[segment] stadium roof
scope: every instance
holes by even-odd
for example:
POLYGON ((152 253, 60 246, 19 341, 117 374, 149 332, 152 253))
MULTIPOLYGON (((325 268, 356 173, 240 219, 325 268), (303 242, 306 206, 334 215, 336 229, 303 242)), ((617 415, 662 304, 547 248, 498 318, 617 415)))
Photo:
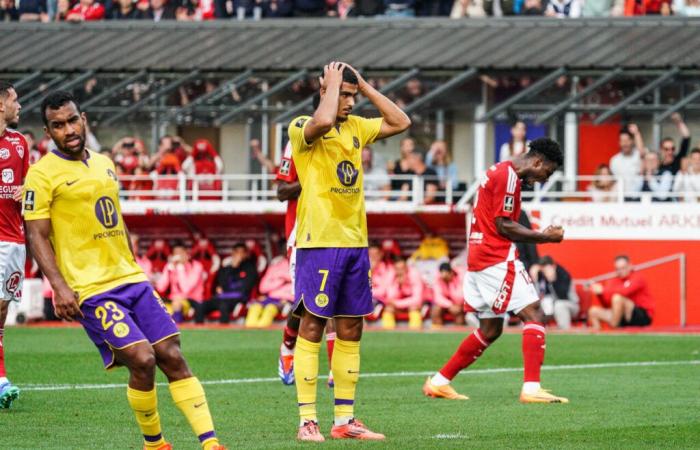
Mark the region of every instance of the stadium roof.
POLYGON ((386 21, 377 19, 337 20, 306 20, 220 21, 196 23, 178 22, 107 22, 74 24, 0 23, 3 44, 0 48, 0 72, 52 71, 56 72, 115 71, 199 71, 284 70, 317 69, 331 58, 345 60, 364 70, 405 70, 416 67, 426 70, 462 70, 469 68, 488 70, 549 70, 565 67, 575 70, 617 68, 629 69, 700 68, 700 19, 678 18, 601 19, 559 20, 547 18, 471 19, 470 20, 428 19, 386 21))

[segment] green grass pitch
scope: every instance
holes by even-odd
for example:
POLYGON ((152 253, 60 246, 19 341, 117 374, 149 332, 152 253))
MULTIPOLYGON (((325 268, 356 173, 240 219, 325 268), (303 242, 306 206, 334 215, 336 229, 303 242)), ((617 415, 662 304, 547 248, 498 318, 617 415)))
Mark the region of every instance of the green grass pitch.
MULTIPOLYGON (((464 335, 460 333, 367 332, 362 349, 362 371, 355 412, 368 426, 387 435, 384 444, 327 440, 322 448, 488 448, 562 448, 699 448, 700 439, 700 337, 696 335, 548 335, 543 386, 571 399, 569 405, 523 405, 517 402, 521 379, 520 335, 504 335, 481 359, 454 381, 455 389, 472 397, 470 401, 456 402, 424 398, 420 391, 427 372, 436 370, 452 353, 464 335), (660 362, 655 365, 636 364, 650 361, 660 362)), ((94 388, 98 385, 124 384, 128 375, 124 368, 105 373, 98 354, 81 329, 73 328, 8 328, 5 339, 10 379, 24 391, 11 410, 0 411, 0 449, 141 449, 141 438, 126 401, 123 386, 94 388)), ((297 416, 295 390, 275 380, 281 331, 185 330, 182 337, 184 352, 197 377, 208 383, 205 387, 219 436, 230 449, 266 449, 310 447, 295 443, 297 416)), ((173 405, 166 386, 159 385, 159 400, 164 434, 177 450, 199 448, 189 426, 173 405)), ((323 384, 319 384, 319 413, 322 430, 328 436, 332 415, 332 392, 323 384)), ((324 348, 321 361, 321 374, 328 373, 324 348)))

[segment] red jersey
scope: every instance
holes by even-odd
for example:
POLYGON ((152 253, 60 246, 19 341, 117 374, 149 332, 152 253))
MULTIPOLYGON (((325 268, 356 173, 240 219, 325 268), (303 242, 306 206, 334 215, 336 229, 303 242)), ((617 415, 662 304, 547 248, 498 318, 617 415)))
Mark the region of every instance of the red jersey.
POLYGON ((601 297, 605 305, 611 305, 613 294, 619 294, 631 300, 636 306, 645 310, 650 318, 653 318, 655 303, 649 291, 648 285, 642 276, 637 273, 633 272, 627 278, 621 278, 617 277, 609 280, 604 284, 604 289, 601 297))
MULTIPOLYGON (((291 143, 288 143, 285 149, 280 166, 277 171, 276 180, 291 183, 297 182, 298 178, 295 166, 292 157, 291 143)), ((285 233, 288 246, 293 246, 295 237, 291 235, 294 229, 296 220, 296 214, 298 199, 291 199, 287 201, 287 209, 285 217, 285 233)))
POLYGON ((469 271, 481 271, 491 266, 507 261, 513 261, 519 257, 514 243, 505 237, 501 236, 497 231, 495 219, 499 217, 505 217, 517 222, 521 208, 521 181, 517 174, 511 161, 506 161, 494 165, 487 171, 475 198, 473 215, 468 237, 468 259, 467 263, 469 271))
POLYGON ((22 134, 10 129, 6 129, 0 136, 0 172, 1 176, 0 191, 0 241, 23 244, 25 240, 21 210, 21 204, 12 198, 15 190, 22 187, 29 165, 29 150, 27 142, 22 134))

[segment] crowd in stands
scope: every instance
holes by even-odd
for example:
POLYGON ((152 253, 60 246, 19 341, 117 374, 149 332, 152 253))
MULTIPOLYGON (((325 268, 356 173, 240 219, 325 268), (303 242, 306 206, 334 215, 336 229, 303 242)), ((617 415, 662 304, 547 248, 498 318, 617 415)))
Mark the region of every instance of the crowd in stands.
POLYGON ((660 15, 700 16, 700 1, 696 0, 169 0, 48 0, 0 0, 0 21, 13 21, 72 22, 114 20, 146 20, 156 22, 164 20, 199 21, 218 19, 253 19, 295 17, 324 17, 344 19, 355 17, 409 18, 419 16, 442 16, 457 19, 469 17, 538 16, 557 18, 660 15))
POLYGON ((618 201, 618 190, 623 190, 625 201, 638 201, 646 198, 656 202, 684 201, 693 202, 700 200, 700 148, 690 149, 690 130, 677 112, 672 118, 682 138, 677 148, 673 138, 662 138, 659 150, 655 151, 646 147, 638 127, 634 124, 627 125, 619 132, 619 152, 614 155, 607 164, 601 164, 594 174, 601 177, 587 186, 593 201, 608 202, 618 201), (618 186, 618 182, 624 185, 618 186))

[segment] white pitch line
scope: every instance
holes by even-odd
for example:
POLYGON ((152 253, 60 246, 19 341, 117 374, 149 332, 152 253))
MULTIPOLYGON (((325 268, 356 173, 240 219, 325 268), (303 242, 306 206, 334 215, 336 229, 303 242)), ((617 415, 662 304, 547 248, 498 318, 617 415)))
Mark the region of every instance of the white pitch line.
MULTIPOLYGON (((665 366, 677 366, 700 365, 700 360, 685 360, 683 361, 652 361, 582 364, 543 366, 542 370, 548 371, 565 370, 596 369, 634 367, 665 366)), ((125 388, 127 384, 62 384, 52 385, 30 384, 28 385, 20 385, 22 391, 61 391, 103 389, 125 388)), ((266 378, 246 378, 201 381, 205 385, 219 385, 280 382, 278 377, 270 377, 266 378)), ((434 372, 419 371, 411 372, 404 371, 402 372, 370 373, 361 373, 362 378, 412 377, 432 375, 434 372)), ((503 373, 522 372, 522 367, 515 368, 498 368, 465 370, 461 375, 498 374, 503 373)), ((168 383, 156 383, 160 386, 166 386, 168 383)), ((326 379, 328 376, 319 376, 318 379, 326 379)))

